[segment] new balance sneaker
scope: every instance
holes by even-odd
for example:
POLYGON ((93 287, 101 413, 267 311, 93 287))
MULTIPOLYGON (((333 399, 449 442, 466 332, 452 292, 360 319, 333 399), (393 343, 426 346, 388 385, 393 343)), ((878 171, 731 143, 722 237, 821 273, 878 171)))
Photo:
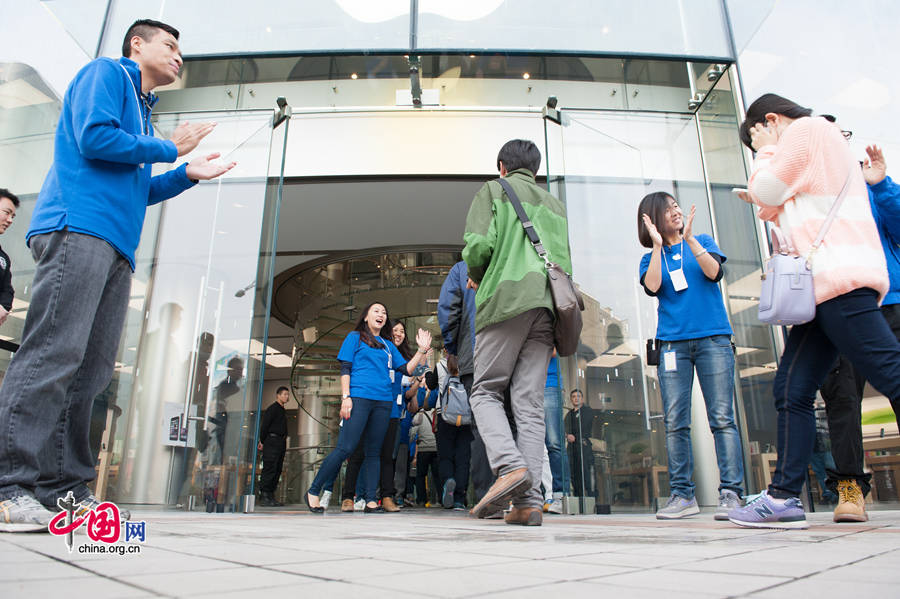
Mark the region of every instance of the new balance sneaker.
POLYGON ((746 506, 733 509, 728 515, 728 519, 733 523, 743 527, 787 529, 807 529, 808 525, 802 505, 798 498, 789 498, 783 501, 777 501, 764 492, 748 503, 746 506))
POLYGON ((320 506, 327 510, 329 504, 332 497, 333 491, 324 490, 320 496, 320 506))
POLYGON ((456 482, 454 478, 449 478, 444 482, 441 501, 442 505, 445 509, 452 509, 454 502, 454 493, 456 489, 456 482))
POLYGON ((0 532, 48 532, 48 526, 55 514, 48 510, 31 495, 20 495, 0 502, 0 532))
POLYGON ((688 499, 672 493, 665 505, 656 512, 656 519, 678 519, 698 514, 700 511, 695 497, 688 499))
POLYGON ((728 515, 731 510, 742 506, 740 498, 735 492, 727 489, 725 489, 720 494, 718 501, 717 508, 714 515, 714 520, 726 521, 729 519, 728 515))
POLYGON ((865 508, 865 500, 861 489, 857 481, 852 479, 844 479, 838 481, 837 488, 838 492, 839 502, 834 511, 833 518, 833 522, 866 522, 868 518, 865 508))

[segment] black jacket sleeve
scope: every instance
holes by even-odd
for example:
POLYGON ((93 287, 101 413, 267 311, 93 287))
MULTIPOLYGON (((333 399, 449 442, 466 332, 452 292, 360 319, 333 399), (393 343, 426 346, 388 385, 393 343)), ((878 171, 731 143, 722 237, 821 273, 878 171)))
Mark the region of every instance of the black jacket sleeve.
POLYGON ((0 255, 5 259, 6 267, 0 276, 0 304, 8 311, 10 311, 12 307, 14 292, 11 281, 11 264, 8 256, 0 249, 0 255))
POLYGON ((260 427, 259 442, 264 441, 268 436, 274 415, 273 406, 276 404, 271 404, 264 412, 261 421, 260 427))

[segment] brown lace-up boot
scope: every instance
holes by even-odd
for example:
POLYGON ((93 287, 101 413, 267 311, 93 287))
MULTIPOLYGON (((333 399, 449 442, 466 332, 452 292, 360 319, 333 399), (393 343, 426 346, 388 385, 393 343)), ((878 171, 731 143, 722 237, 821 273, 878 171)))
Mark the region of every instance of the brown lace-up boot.
POLYGON ((834 511, 833 518, 834 522, 866 522, 868 518, 865 508, 865 500, 861 489, 857 481, 850 479, 838 480, 837 488, 839 497, 839 502, 834 511))

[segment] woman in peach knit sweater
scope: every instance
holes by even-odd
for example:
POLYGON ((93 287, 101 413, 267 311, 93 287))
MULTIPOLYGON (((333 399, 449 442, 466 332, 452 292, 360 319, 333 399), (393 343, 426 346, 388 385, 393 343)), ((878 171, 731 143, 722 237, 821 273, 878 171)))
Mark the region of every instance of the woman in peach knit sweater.
POLYGON ((851 358, 855 367, 897 408, 900 397, 900 347, 878 307, 889 286, 886 264, 862 172, 839 128, 824 118, 811 116, 812 110, 773 94, 766 94, 750 105, 740 131, 742 142, 757 152, 749 185, 749 200, 759 206, 759 218, 776 223, 799 254, 806 255, 849 175, 850 179, 844 201, 811 262, 817 307, 814 320, 791 328, 773 386, 777 414, 777 466, 769 488, 747 506, 730 511, 729 520, 740 525, 767 528, 807 528, 807 523, 799 496, 814 445, 815 427, 813 404, 816 392, 839 353, 851 358))

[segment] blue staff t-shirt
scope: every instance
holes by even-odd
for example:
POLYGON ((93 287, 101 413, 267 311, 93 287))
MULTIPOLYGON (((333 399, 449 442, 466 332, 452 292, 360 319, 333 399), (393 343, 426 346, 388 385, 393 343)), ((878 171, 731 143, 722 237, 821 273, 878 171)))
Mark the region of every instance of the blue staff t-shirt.
POLYGON ((545 383, 545 388, 552 388, 559 387, 559 379, 558 375, 559 371, 558 364, 558 359, 556 356, 552 356, 549 363, 546 382, 545 383))
MULTIPOLYGON (((656 338, 665 341, 675 341, 700 338, 721 334, 731 336, 732 332, 718 284, 706 277, 687 243, 662 247, 661 271, 662 277, 660 288, 654 293, 646 292, 658 298, 658 322, 656 338), (675 291, 669 272, 683 268, 688 287, 681 291, 675 291)), ((703 234, 694 237, 710 254, 717 254, 722 264, 727 260, 711 236, 703 234)), ((642 285, 653 253, 649 252, 643 256, 640 265, 639 274, 642 285)))
POLYGON ((339 361, 352 363, 350 379, 350 397, 382 401, 395 401, 397 396, 393 392, 395 383, 405 372, 406 361, 394 344, 376 336, 376 341, 380 342, 382 347, 374 348, 361 341, 359 332, 353 331, 345 338, 337 357, 339 361), (391 369, 397 371, 392 384, 389 368, 389 362, 391 369))

